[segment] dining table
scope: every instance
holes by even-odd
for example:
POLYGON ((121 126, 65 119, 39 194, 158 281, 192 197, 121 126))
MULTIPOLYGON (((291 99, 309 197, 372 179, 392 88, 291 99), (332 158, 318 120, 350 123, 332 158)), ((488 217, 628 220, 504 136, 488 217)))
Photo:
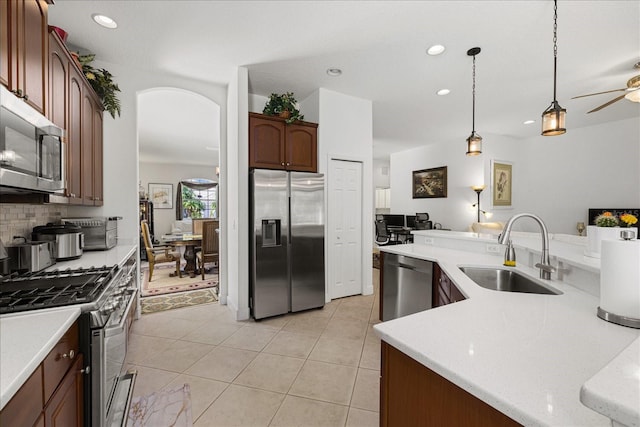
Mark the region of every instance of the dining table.
POLYGON ((176 248, 183 247, 185 248, 184 257, 186 264, 184 271, 190 278, 194 278, 196 274, 195 252, 195 248, 202 245, 202 235, 198 234, 171 234, 169 235, 163 235, 161 239, 164 244, 172 246, 176 248))

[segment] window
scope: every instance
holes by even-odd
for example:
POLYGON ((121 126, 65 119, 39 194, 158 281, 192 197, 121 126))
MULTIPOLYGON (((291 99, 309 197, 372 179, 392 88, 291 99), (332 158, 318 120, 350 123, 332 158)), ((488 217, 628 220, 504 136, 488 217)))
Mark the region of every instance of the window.
POLYGON ((182 182, 181 190, 182 200, 182 218, 217 218, 217 184, 211 180, 201 179, 189 179, 182 182), (192 186, 188 184, 197 184, 192 186), (208 183, 212 186, 207 186, 208 183))

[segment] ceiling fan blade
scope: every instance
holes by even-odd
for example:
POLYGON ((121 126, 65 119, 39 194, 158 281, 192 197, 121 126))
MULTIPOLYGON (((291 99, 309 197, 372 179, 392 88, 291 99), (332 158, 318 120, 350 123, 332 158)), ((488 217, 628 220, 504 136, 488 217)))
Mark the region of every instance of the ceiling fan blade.
POLYGON ((621 88, 623 89, 618 89, 601 92, 577 96, 570 99, 576 99, 586 97, 603 94, 621 91, 625 91, 628 89, 626 88, 621 88))
POLYGON ((592 110, 587 112, 587 114, 594 112, 596 112, 620 100, 624 98, 625 96, 625 94, 623 94, 611 100, 604 104, 603 104, 596 108, 592 110))

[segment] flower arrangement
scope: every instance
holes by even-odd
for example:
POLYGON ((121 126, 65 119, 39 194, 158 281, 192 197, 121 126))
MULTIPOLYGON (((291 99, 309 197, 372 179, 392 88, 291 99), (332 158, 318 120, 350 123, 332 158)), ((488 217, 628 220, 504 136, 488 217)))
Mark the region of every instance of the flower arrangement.
POLYGON ((630 227, 638 222, 638 220, 633 214, 627 213, 623 213, 625 214, 620 215, 620 220, 626 227, 630 227))
POLYGON ((612 213, 607 211, 597 216, 595 220, 595 224, 599 227, 614 227, 618 226, 619 222, 617 217, 612 214, 612 213))

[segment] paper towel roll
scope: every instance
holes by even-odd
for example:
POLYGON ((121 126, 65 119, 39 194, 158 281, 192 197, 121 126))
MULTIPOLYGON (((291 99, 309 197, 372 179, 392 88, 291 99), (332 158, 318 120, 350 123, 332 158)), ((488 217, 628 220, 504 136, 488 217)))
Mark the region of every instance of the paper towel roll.
POLYGON ((602 240, 601 257, 600 307, 610 313, 635 319, 640 319, 640 241, 636 239, 627 241, 621 240, 602 240))

